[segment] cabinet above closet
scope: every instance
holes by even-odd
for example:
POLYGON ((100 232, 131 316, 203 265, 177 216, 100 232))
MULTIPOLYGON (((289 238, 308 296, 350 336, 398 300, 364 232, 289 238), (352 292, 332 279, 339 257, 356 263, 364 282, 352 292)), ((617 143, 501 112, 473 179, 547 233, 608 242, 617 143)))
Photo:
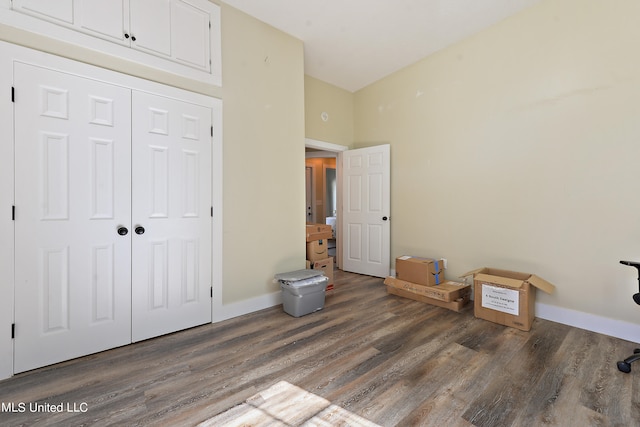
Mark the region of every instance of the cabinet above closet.
POLYGON ((207 0, 12 0, 3 4, 0 14, 1 23, 133 61, 148 66, 221 87, 220 6, 207 0))

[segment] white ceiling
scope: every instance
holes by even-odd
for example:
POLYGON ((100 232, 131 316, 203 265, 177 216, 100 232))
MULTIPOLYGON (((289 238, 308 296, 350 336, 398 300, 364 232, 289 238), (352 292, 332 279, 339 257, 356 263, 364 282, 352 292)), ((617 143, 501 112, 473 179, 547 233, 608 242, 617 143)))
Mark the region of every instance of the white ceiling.
POLYGON ((228 4, 303 41, 304 49, 305 73, 311 76, 353 92, 370 84, 445 47, 486 28, 540 1, 535 0, 265 0, 222 0, 228 4))

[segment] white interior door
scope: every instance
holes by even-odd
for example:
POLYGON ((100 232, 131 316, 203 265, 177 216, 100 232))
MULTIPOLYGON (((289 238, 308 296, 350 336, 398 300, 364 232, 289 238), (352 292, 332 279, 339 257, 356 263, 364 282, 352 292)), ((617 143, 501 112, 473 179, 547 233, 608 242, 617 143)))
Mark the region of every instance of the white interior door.
POLYGON ((19 372, 130 343, 131 310, 130 285, 131 234, 119 235, 117 229, 130 227, 130 90, 124 88, 22 63, 14 63, 15 105, 15 263, 15 311, 14 372, 19 372))
POLYGON ((134 165, 132 179, 133 276, 132 289, 132 338, 136 341, 211 322, 211 252, 212 232, 211 151, 212 139, 211 135, 212 113, 210 108, 146 93, 133 91, 132 133, 133 137, 132 161, 134 165))
POLYGON ((343 217, 342 225, 343 234, 342 270, 384 278, 389 275, 390 261, 390 146, 386 144, 377 146, 345 151, 342 153, 343 217))

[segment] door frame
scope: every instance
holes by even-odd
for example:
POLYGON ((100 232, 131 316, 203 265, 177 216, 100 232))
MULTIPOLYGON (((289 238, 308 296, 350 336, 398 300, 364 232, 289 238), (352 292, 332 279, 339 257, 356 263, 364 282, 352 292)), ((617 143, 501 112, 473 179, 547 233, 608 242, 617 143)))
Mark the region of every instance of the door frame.
MULTIPOLYGON (((342 214, 342 176, 341 172, 342 162, 342 152, 349 150, 349 147, 345 146, 309 138, 305 138, 305 147, 316 149, 321 151, 308 157, 336 157, 336 205, 337 216, 336 221, 336 230, 341 231, 342 224, 341 220, 342 214)), ((337 268, 342 268, 342 246, 343 242, 342 237, 343 232, 338 232, 336 238, 336 264, 337 268)))
POLYGON ((314 184, 315 184, 314 176, 315 168, 311 165, 305 165, 305 205, 306 216, 307 222, 315 222, 316 214, 315 203, 314 203, 316 195, 315 188, 314 184))
POLYGON ((4 82, 3 87, 3 94, 0 98, 0 128, 7 132, 8 138, 3 138, 3 142, 0 146, 0 204, 2 211, 0 218, 0 265, 0 380, 13 376, 13 340, 9 329, 14 322, 14 222, 9 211, 15 203, 14 196, 14 149, 13 138, 14 132, 13 109, 13 103, 9 93, 9 81, 13 87, 13 55, 3 54, 11 52, 8 48, 9 44, 0 42, 0 71, 0 81, 4 82))

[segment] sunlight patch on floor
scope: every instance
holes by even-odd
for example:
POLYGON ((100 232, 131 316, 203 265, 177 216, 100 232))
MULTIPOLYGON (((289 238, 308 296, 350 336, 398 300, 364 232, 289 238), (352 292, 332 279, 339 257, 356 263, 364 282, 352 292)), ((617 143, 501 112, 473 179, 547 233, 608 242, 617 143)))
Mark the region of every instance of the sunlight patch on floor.
POLYGON ((324 426, 329 427, 340 425, 359 427, 379 427, 378 425, 334 404, 323 398, 289 383, 284 380, 256 394, 248 399, 242 404, 234 407, 200 424, 199 427, 264 426, 324 426))

